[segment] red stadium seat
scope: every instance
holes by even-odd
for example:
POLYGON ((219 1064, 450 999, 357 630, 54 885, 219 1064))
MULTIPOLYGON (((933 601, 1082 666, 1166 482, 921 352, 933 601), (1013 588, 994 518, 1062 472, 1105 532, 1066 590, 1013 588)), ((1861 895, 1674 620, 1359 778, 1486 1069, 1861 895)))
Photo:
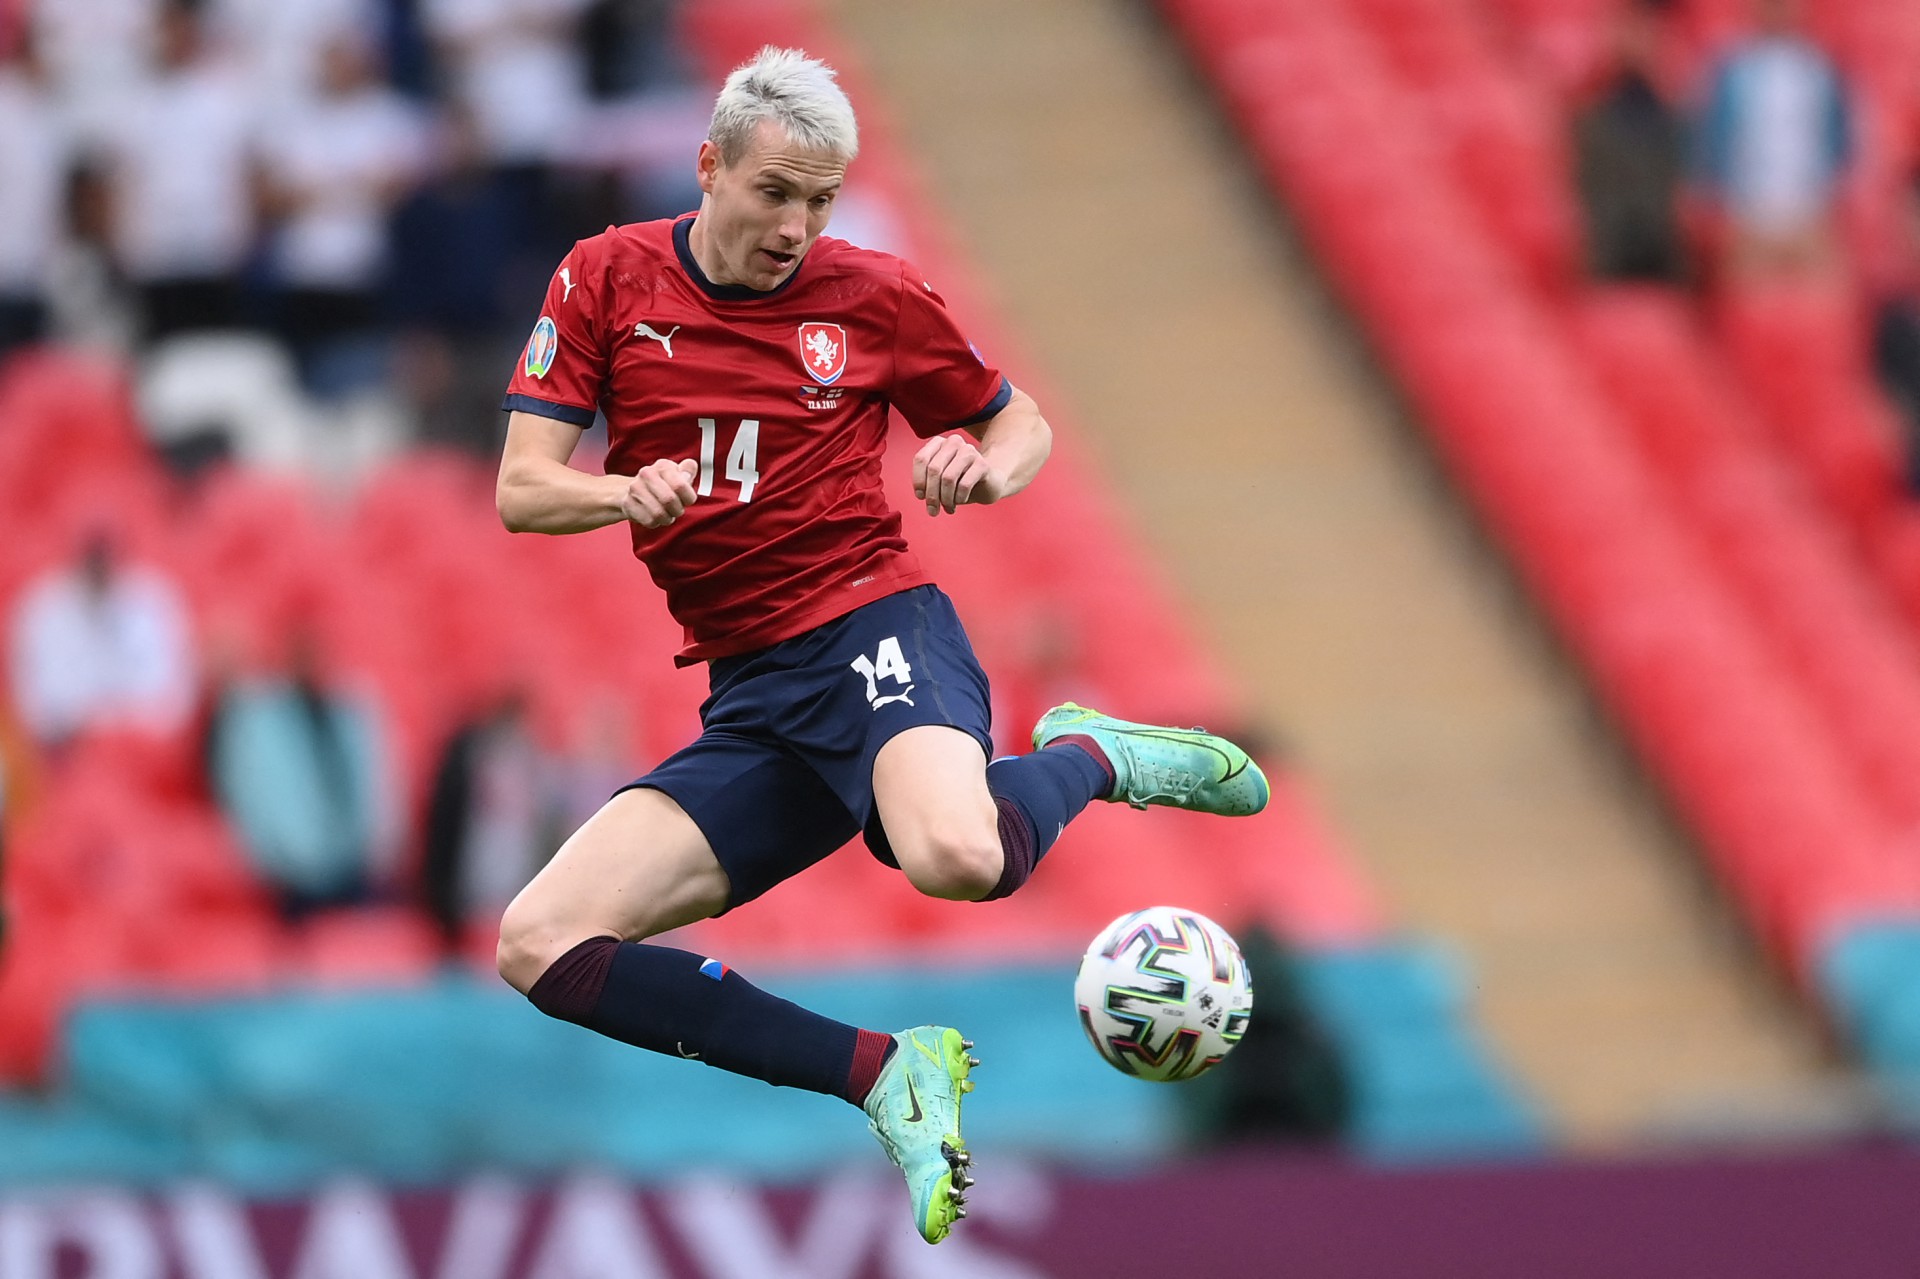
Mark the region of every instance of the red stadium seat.
MULTIPOLYGON (((1691 820, 1724 880, 1791 967, 1806 961, 1818 911, 1793 896, 1830 862, 1863 868, 1849 880, 1864 896, 1821 894, 1861 909, 1894 856, 1890 831, 1916 797, 1910 778, 1920 716, 1885 712, 1916 696, 1911 657, 1816 515, 1794 505, 1791 482, 1699 381, 1699 361, 1669 307, 1619 304, 1582 317, 1571 345, 1541 291, 1573 257, 1570 207, 1552 99, 1517 78, 1484 11, 1454 0, 1349 0, 1316 6, 1276 5, 1238 50, 1203 48, 1233 39, 1224 5, 1174 4, 1173 15, 1206 14, 1186 30, 1317 252, 1399 375, 1451 469, 1593 673, 1596 684, 1691 820)), ((1893 456, 1856 399, 1837 398, 1831 314, 1815 316, 1802 312, 1751 320, 1754 348, 1788 346, 1766 371, 1789 380, 1805 412, 1793 438, 1831 502, 1861 528, 1887 507, 1893 456)), ((1723 15, 1703 11, 1703 33, 1719 31, 1723 15)), ((1540 17, 1555 6, 1505 0, 1540 17)))
POLYGON ((1585 348, 1632 422, 1648 456, 1666 475, 1691 519, 1784 661, 1793 666, 1843 750, 1892 819, 1906 824, 1920 817, 1920 702, 1920 661, 1894 613, 1862 582, 1856 563, 1823 514, 1802 499, 1793 476, 1766 448, 1763 431, 1746 418, 1737 390, 1714 366, 1710 352, 1671 299, 1632 295, 1601 297, 1580 318, 1585 348))
POLYGON ((110 942, 88 941, 76 931, 62 929, 45 918, 22 913, 10 920, 9 945, 0 960, 0 1081, 12 1084, 44 1083, 54 1058, 60 1021, 72 999, 90 984, 107 982, 117 970, 110 942))
POLYGON ((322 986, 415 983, 427 977, 441 958, 442 946, 437 931, 416 911, 394 907, 372 907, 359 909, 332 911, 317 915, 295 929, 289 939, 288 960, 290 974, 299 980, 322 986))
POLYGON ((139 957, 138 977, 129 981, 141 990, 209 996, 267 993, 287 976, 286 943, 280 921, 264 906, 251 909, 195 910, 169 917, 166 928, 153 933, 139 957))
POLYGON ((1826 501, 1851 529, 1864 535, 1890 509, 1901 490, 1900 437, 1887 406, 1870 391, 1864 363, 1867 346, 1862 319, 1852 299, 1832 289, 1777 288, 1729 294, 1720 311, 1721 330, 1734 364, 1758 397, 1780 447, 1801 466, 1826 501))

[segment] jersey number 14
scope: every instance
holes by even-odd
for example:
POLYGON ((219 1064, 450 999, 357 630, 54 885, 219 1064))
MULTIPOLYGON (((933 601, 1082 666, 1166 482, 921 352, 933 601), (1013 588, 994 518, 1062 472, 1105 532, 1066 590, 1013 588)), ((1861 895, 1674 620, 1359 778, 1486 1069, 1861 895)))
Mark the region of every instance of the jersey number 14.
MULTIPOLYGON (((738 499, 741 503, 749 502, 760 477, 757 468, 757 448, 760 423, 757 419, 743 419, 740 424, 726 455, 725 478, 737 482, 740 487, 738 499)), ((699 418, 698 423, 701 437, 697 494, 702 497, 711 496, 714 480, 714 468, 717 451, 718 431, 715 418, 699 418)))

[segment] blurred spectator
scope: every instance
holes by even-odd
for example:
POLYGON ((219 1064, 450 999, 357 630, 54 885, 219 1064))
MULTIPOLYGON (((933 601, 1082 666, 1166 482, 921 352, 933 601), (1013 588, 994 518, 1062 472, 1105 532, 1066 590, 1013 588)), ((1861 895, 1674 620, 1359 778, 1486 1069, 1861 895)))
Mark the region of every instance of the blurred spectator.
POLYGON ((252 136, 256 120, 244 77, 214 54, 208 40, 202 0, 163 0, 155 72, 129 91, 107 143, 114 189, 115 246, 121 266, 139 291, 149 341, 192 329, 231 327, 240 321, 240 276, 253 247, 256 220, 252 136))
POLYGON ((434 82, 433 56, 422 10, 425 0, 378 0, 380 15, 376 27, 380 37, 392 84, 398 90, 416 100, 424 100, 433 96, 434 82))
POLYGON ((1758 33, 1732 47, 1715 69, 1700 129, 1699 162, 1708 191, 1729 221, 1733 270, 1746 275, 1832 266, 1837 250, 1832 223, 1838 188, 1852 153, 1852 120, 1847 88, 1833 62, 1801 33, 1796 0, 1756 0, 1758 33))
POLYGON ((1680 281, 1684 271, 1678 216, 1681 181, 1685 166, 1685 124, 1674 106, 1659 71, 1666 7, 1655 0, 1629 0, 1617 14, 1612 62, 1600 80, 1592 101, 1575 117, 1574 130, 1578 189, 1585 217, 1588 261, 1593 275, 1604 280, 1680 281))
POLYGON ((101 534, 89 540, 76 564, 49 573, 23 591, 12 624, 12 699, 27 730, 43 746, 56 748, 90 727, 134 726, 163 734, 180 728, 189 716, 194 702, 194 676, 186 607, 175 585, 154 569, 120 565, 110 539, 101 534))
POLYGON ((58 110, 45 71, 29 40, 21 39, 0 56, 0 358, 16 346, 40 340, 47 332, 47 275, 59 237, 66 149, 58 110))
POLYGON ((1873 364, 1883 387, 1900 412, 1907 429, 1906 453, 1909 487, 1920 493, 1920 172, 1911 178, 1904 195, 1903 224, 1905 252, 1900 254, 1893 278, 1885 283, 1874 313, 1873 364))
POLYGON ((671 0, 591 0, 581 20, 580 41, 585 61, 588 87, 594 98, 608 99, 649 92, 675 84, 681 77, 671 33, 676 4, 671 0))
POLYGON ((319 909, 365 902, 382 876, 396 807, 377 709, 366 699, 345 695, 323 677, 315 634, 304 624, 295 628, 284 673, 224 674, 214 696, 205 751, 213 791, 259 873, 277 895, 283 914, 294 919, 319 909))
POLYGON ((1297 970, 1298 962, 1292 947, 1257 924, 1235 929, 1256 995, 1255 1010, 1241 1041, 1220 1064, 1185 1091, 1196 1136, 1206 1145, 1221 1145, 1245 1142, 1332 1143, 1346 1133, 1352 1117, 1352 1088, 1338 1050, 1306 999, 1297 970))
MULTIPOLYGON (((680 126, 705 129, 704 94, 679 102, 680 68, 670 35, 675 0, 20 0, 43 57, 12 53, 0 67, 0 349, 41 336, 124 350, 191 331, 270 325, 294 353, 305 391, 325 398, 378 385, 398 392, 426 440, 460 443, 490 456, 499 447, 498 376, 524 342, 524 321, 567 243, 612 223, 681 210, 690 200, 680 126), (398 93, 383 76, 395 62, 412 94, 436 93, 445 136, 430 136, 428 107, 398 93), (656 172, 659 151, 672 151, 667 173, 656 172)), ((348 405, 306 406, 330 424, 394 402, 355 395, 348 405)))
POLYGON ((345 36, 372 42, 379 40, 379 5, 373 0, 210 0, 208 15, 210 27, 223 44, 230 46, 246 72, 251 98, 269 114, 318 90, 325 76, 324 64, 334 43, 345 36))
POLYGON ((31 0, 31 28, 34 40, 49 69, 58 95, 73 127, 90 143, 106 137, 126 108, 126 92, 140 80, 153 56, 163 0, 31 0))
POLYGON ((482 152, 494 168, 531 171, 553 162, 568 142, 585 106, 586 71, 577 41, 580 19, 591 0, 422 0, 425 24, 446 69, 452 104, 472 114, 482 152))
POLYGON ((82 158, 68 171, 63 189, 65 230, 50 257, 47 309, 52 336, 63 343, 104 348, 121 354, 133 349, 137 330, 136 300, 129 295, 127 282, 118 269, 113 250, 113 190, 107 169, 97 160, 82 158))
POLYGON ((358 34, 337 36, 323 48, 316 90, 286 108, 264 144, 265 168, 273 205, 281 216, 272 258, 279 287, 280 329, 298 356, 309 389, 325 393, 351 388, 368 365, 375 379, 381 372, 376 352, 370 359, 366 345, 376 332, 384 277, 390 261, 388 222, 392 210, 425 166, 425 130, 419 111, 379 79, 372 47, 358 34))
POLYGON ((605 687, 581 697, 572 744, 559 763, 549 827, 543 840, 545 854, 552 851, 641 771, 636 765, 636 728, 631 713, 633 704, 630 692, 617 687, 605 687))
POLYGON ((500 368, 509 366, 522 341, 525 309, 537 304, 539 284, 534 285, 533 301, 507 296, 511 288, 500 269, 515 256, 519 224, 515 202, 486 169, 476 126, 466 111, 451 110, 439 146, 443 169, 405 202, 394 219, 394 268, 389 281, 394 310, 406 334, 397 356, 403 392, 412 403, 423 439, 466 447, 484 456, 495 456, 501 439, 500 368))
POLYGON ((503 699, 492 711, 455 731, 440 758, 427 814, 422 874, 425 903, 451 948, 458 948, 469 921, 497 918, 552 850, 545 846, 554 768, 528 732, 523 701, 516 696, 503 699))

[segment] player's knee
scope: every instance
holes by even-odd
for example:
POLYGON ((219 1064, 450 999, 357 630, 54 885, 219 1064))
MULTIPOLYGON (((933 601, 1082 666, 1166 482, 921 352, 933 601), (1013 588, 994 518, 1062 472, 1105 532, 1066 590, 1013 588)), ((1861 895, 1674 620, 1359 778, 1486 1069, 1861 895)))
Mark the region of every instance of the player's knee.
POLYGON ((503 928, 496 946, 496 967, 499 974, 507 983, 523 994, 530 990, 544 968, 539 959, 523 938, 507 931, 503 928))
POLYGON ((977 901, 987 896, 999 882, 1005 866, 1005 855, 996 833, 989 830, 978 834, 942 833, 923 837, 911 854, 899 857, 902 867, 914 887, 923 894, 946 900, 977 901))
POLYGON ((552 930, 539 927, 531 912, 516 899, 503 915, 496 951, 496 967, 502 978, 522 994, 526 994, 563 951, 565 947, 552 939, 552 930))

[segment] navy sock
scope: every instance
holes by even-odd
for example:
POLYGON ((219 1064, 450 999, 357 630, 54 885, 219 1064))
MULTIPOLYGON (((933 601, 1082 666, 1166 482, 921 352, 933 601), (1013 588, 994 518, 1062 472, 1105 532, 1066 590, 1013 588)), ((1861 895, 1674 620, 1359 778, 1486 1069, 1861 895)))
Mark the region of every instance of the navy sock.
POLYGON ((840 1096, 860 1105, 894 1045, 892 1037, 837 1022, 762 991, 717 960, 670 948, 598 937, 579 944, 556 961, 527 994, 539 1010, 635 1046, 692 1059, 772 1084, 840 1096))
POLYGON ((1115 782, 1105 763, 1077 744, 1065 744, 1026 755, 993 761, 987 768, 988 785, 999 812, 999 832, 1007 860, 1001 879, 983 901, 1006 897, 1023 885, 1067 824, 1093 800, 1109 793, 1115 782))

